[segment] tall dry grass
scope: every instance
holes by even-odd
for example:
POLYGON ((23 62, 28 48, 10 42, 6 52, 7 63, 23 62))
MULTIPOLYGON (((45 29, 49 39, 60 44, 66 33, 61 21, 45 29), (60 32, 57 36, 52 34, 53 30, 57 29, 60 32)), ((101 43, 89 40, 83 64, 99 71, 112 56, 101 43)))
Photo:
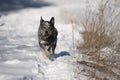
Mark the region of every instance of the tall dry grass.
POLYGON ((68 24, 75 24, 78 26, 72 25, 72 33, 73 47, 76 46, 77 50, 72 52, 73 54, 77 52, 78 52, 77 59, 77 65, 75 65, 76 68, 74 74, 75 72, 75 78, 76 76, 77 80, 81 80, 81 75, 84 75, 88 77, 88 80, 119 80, 120 78, 120 58, 119 60, 120 54, 120 14, 120 9, 118 9, 114 6, 115 2, 114 0, 101 0, 101 1, 97 6, 99 7, 94 7, 95 9, 92 8, 88 6, 89 4, 88 0, 86 3, 86 6, 87 4, 85 12, 77 10, 78 11, 70 10, 62 10, 61 16, 64 22, 68 24), (82 34, 83 41, 84 42, 79 44, 78 42, 81 42, 81 39, 77 41, 76 38, 76 37, 80 38, 82 34), (81 25, 84 27, 84 31, 79 31, 79 27, 81 27, 81 25), (75 30, 78 30, 79 36, 74 35, 78 32, 75 30), (75 45, 76 42, 79 45, 75 45), (82 16, 80 12, 84 13, 82 14, 82 16), (82 54, 82 58, 81 60, 81 56, 82 54), (83 70, 81 70, 82 68, 83 66, 83 70), (80 17, 79 15, 80 13, 80 17))
MULTIPOLYGON (((89 77, 89 80, 94 80, 92 79, 99 80, 119 80, 120 78, 120 68, 119 64, 120 64, 117 56, 120 56, 119 51, 118 53, 116 49, 120 47, 114 47, 116 46, 120 43, 118 37, 119 30, 120 24, 119 26, 120 18, 120 14, 114 6, 113 8, 112 2, 113 4, 112 0, 101 0, 100 4, 99 5, 97 10, 95 11, 91 10, 88 6, 86 9, 84 20, 81 20, 82 25, 83 23, 84 28, 84 32, 81 33, 84 41, 83 43, 77 46, 77 49, 81 52, 79 53, 83 53, 82 56, 82 61, 79 61, 79 58, 77 62, 82 65, 84 65, 84 72, 86 72, 89 77), (108 49, 110 50, 105 50, 108 49), (117 41, 117 45, 116 43, 117 41)), ((76 76, 79 77, 79 76, 80 75, 76 76)), ((78 69, 80 68, 76 68, 78 69)), ((80 70, 76 70, 78 71, 80 70)))
POLYGON ((84 21, 81 21, 82 25, 83 24, 85 31, 81 33, 83 35, 84 43, 81 45, 77 47, 80 49, 92 49, 90 48, 95 49, 95 48, 99 49, 110 46, 116 41, 116 33, 118 29, 119 20, 118 20, 115 18, 120 16, 120 13, 115 11, 115 9, 112 9, 111 5, 110 4, 110 0, 101 0, 101 3, 99 5, 98 12, 95 12, 91 10, 87 7, 85 14, 84 21))

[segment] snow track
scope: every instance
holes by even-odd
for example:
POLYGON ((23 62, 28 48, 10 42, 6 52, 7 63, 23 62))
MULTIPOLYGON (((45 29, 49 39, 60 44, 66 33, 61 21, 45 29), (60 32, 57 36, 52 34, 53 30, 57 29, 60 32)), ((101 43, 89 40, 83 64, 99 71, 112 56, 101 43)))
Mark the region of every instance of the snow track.
MULTIPOLYGON (((74 80, 74 68, 73 61, 74 61, 71 53, 72 51, 72 25, 70 24, 64 24, 61 18, 60 14, 61 6, 53 5, 54 6, 49 6, 38 8, 28 8, 22 9, 18 11, 12 11, 4 16, 4 13, 0 19, 0 23, 4 23, 1 25, 0 26, 0 80, 74 80), (58 35, 58 41, 55 53, 54 57, 53 55, 54 60, 52 61, 47 58, 45 58, 43 57, 38 44, 37 35, 38 25, 39 27, 40 16, 44 17, 43 18, 43 19, 48 20, 53 16, 55 17, 55 26, 58 30, 59 34, 58 35)), ((78 2, 74 2, 76 6, 78 6, 78 2)), ((54 3, 58 3, 62 4, 58 1, 54 3)), ((65 0, 63 0, 62 5, 64 1, 65 0)), ((80 0, 75 0, 78 1, 80 0)), ((50 0, 46 0, 48 1, 50 0)))
POLYGON ((2 16, 1 21, 4 21, 5 23, 0 29, 1 32, 0 37, 0 80, 70 80, 74 76, 71 63, 72 58, 70 55, 70 51, 71 53, 69 46, 72 44, 66 41, 69 40, 71 40, 70 32, 68 29, 68 33, 63 27, 68 27, 65 25, 58 25, 61 23, 58 23, 59 18, 55 17, 59 15, 58 12, 57 8, 53 7, 45 7, 47 8, 35 9, 28 9, 22 10, 17 13, 15 12, 10 13, 12 14, 4 15, 2 16), (53 56, 55 57, 54 61, 50 61, 50 60, 41 56, 41 51, 40 51, 37 39, 37 31, 39 24, 39 20, 40 16, 43 16, 43 18, 50 17, 46 19, 48 20, 52 16, 54 16, 56 20, 56 28, 57 28, 59 32, 57 48, 56 49, 56 54, 53 56), (38 56, 40 56, 40 60, 38 60, 38 56), (51 9, 53 10, 51 14, 50 8, 51 9))

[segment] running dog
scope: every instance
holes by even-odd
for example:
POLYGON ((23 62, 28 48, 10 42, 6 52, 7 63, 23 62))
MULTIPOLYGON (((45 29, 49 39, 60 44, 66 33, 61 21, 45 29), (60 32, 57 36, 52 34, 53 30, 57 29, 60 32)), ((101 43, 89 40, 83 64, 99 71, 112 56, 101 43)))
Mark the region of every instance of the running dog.
POLYGON ((47 21, 43 20, 43 19, 41 16, 40 25, 38 31, 38 37, 39 45, 43 52, 47 57, 49 57, 54 54, 57 42, 57 38, 58 32, 54 25, 55 24, 55 20, 53 16, 50 20, 51 21, 47 21))

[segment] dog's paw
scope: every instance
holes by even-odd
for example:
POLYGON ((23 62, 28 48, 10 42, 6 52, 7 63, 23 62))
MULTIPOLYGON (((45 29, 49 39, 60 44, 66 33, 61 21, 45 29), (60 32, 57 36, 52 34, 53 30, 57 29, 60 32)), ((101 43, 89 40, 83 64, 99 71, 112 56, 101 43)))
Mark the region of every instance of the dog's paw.
POLYGON ((52 56, 48 58, 50 59, 48 60, 54 61, 56 59, 52 56))
POLYGON ((44 50, 43 53, 44 56, 49 57, 51 56, 50 52, 46 50, 44 50))

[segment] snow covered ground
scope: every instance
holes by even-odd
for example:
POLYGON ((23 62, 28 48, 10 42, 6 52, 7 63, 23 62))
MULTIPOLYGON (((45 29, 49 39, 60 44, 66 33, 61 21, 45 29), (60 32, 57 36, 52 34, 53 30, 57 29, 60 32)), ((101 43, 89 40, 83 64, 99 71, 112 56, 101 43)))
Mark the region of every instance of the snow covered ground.
MULTIPOLYGON (((41 6, 36 6, 32 5, 32 7, 26 6, 20 4, 19 7, 13 6, 14 10, 9 9, 11 10, 5 11, 4 9, 0 9, 0 14, 2 15, 0 19, 0 80, 78 80, 76 79, 75 78, 75 74, 74 72, 75 68, 74 63, 75 65, 75 60, 73 52, 72 30, 72 24, 65 24, 61 17, 61 10, 64 9, 70 9, 75 10, 73 9, 79 8, 83 9, 85 6, 85 1, 83 0, 32 0, 35 1, 39 1, 37 2, 41 4, 41 6), (55 17, 55 25, 58 30, 59 33, 58 38, 58 42, 55 53, 54 58, 54 60, 52 61, 42 56, 42 53, 39 47, 37 37, 37 33, 39 25, 40 18, 42 15, 43 19, 48 20, 53 16, 55 17), (41 2, 45 2, 43 6, 41 2)), ((81 80, 87 80, 87 77, 81 74, 81 80)), ((91 4, 95 5, 94 0, 90 0, 93 2, 91 4)), ((29 1, 30 5, 32 4, 29 1)), ((20 0, 23 1, 25 0, 20 0)), ((17 3, 19 2, 14 2, 17 3)), ((82 71, 82 66, 81 69, 82 71)))
POLYGON ((72 53, 72 29, 72 25, 70 24, 64 24, 59 13, 60 13, 61 8, 65 8, 63 6, 67 5, 67 7, 74 5, 79 6, 79 0, 71 1, 73 0, 71 0, 69 5, 69 1, 66 0, 64 4, 64 0, 56 0, 52 1, 48 0, 45 1, 51 4, 50 6, 44 6, 39 8, 35 8, 29 7, 31 8, 25 8, 17 10, 13 10, 7 11, 3 13, 1 10, 1 15, 2 15, 0 19, 1 26, 0 27, 0 80, 75 80, 74 77, 74 60, 71 53, 72 53), (37 35, 38 25, 39 27, 40 16, 44 17, 43 18, 43 19, 48 20, 53 16, 55 17, 55 25, 58 30, 59 33, 58 38, 58 42, 56 50, 54 57, 55 58, 54 61, 52 61, 48 59, 43 57, 38 44, 37 35))

